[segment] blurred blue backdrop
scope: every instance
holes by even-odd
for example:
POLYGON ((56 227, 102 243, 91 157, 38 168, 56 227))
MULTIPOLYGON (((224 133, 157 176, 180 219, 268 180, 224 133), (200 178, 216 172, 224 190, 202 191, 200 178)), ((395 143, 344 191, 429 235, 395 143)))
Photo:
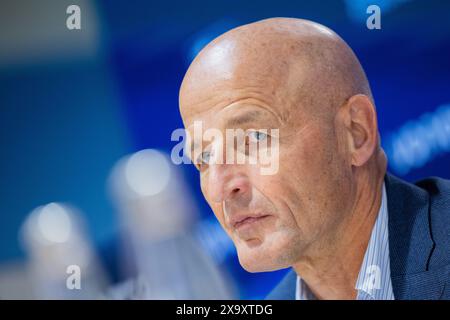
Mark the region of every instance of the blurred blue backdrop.
MULTIPOLYGON (((53 201, 71 202, 83 211, 88 224, 89 232, 115 282, 121 280, 115 269, 115 244, 118 222, 106 190, 106 180, 114 163, 123 155, 146 148, 157 148, 169 152, 174 145, 170 138, 172 131, 183 126, 178 111, 178 89, 185 71, 195 54, 214 37, 233 27, 268 17, 281 16, 310 19, 330 27, 343 37, 355 51, 367 73, 376 102, 383 145, 387 152, 392 172, 410 181, 432 175, 450 178, 450 1, 433 0, 335 1, 221 1, 80 1, 50 0, 0 2, 0 135, 1 147, 0 172, 0 264, 23 259, 24 255, 17 237, 19 228, 27 214, 35 207, 53 201), (69 4, 79 4, 82 16, 82 30, 66 29, 66 9, 69 4), (381 30, 369 30, 366 26, 368 4, 378 4, 381 9, 381 30)), ((218 263, 228 270, 237 285, 241 298, 262 298, 274 285, 285 271, 263 274, 249 274, 240 267, 231 244, 225 239, 200 193, 197 172, 193 166, 183 166, 184 173, 194 193, 204 222, 203 226, 213 237, 205 244, 218 263)))

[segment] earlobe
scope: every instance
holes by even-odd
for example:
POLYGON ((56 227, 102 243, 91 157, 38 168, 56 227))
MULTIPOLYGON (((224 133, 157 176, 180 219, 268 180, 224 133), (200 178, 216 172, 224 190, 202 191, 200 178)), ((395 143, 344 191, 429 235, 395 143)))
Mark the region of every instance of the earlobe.
POLYGON ((352 165, 357 166, 363 166, 371 157, 375 150, 377 142, 377 124, 375 108, 371 100, 366 95, 359 94, 351 97, 348 101, 349 114, 352 149, 352 165))

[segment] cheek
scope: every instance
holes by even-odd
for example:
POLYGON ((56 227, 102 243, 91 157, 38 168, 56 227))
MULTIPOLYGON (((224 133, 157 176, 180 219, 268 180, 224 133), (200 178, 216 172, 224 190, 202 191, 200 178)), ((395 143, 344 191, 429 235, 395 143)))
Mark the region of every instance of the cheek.
POLYGON ((275 181, 270 183, 274 185, 284 185, 283 190, 276 191, 282 195, 291 209, 300 228, 304 231, 315 229, 327 219, 327 215, 331 214, 341 206, 346 193, 347 169, 344 161, 338 150, 338 145, 333 136, 327 136, 325 132, 316 131, 300 140, 286 144, 280 146, 280 169, 275 181))
POLYGON ((303 195, 302 200, 306 193, 310 190, 320 187, 320 181, 324 181, 329 171, 329 161, 326 150, 323 145, 315 145, 306 141, 303 143, 298 143, 280 148, 280 160, 279 179, 282 183, 291 185, 292 188, 303 195))
POLYGON ((285 175, 281 170, 275 175, 260 175, 256 172, 252 177, 253 185, 267 200, 265 201, 270 201, 272 207, 277 216, 275 230, 284 232, 291 230, 288 232, 297 232, 298 227, 294 213, 303 211, 301 208, 301 204, 299 194, 289 175, 285 175))
POLYGON ((291 179, 298 185, 308 189, 315 190, 323 188, 324 192, 331 183, 338 177, 344 169, 342 155, 338 148, 339 144, 335 134, 332 130, 326 130, 319 128, 314 128, 302 137, 297 137, 297 141, 291 141, 280 148, 280 169, 286 177, 291 179))

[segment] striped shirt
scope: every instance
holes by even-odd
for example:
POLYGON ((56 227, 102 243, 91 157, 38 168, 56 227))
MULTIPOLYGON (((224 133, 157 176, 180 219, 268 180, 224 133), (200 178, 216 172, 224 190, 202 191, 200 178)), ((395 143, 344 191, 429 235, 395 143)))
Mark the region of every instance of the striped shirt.
MULTIPOLYGON (((378 215, 374 226, 371 235, 358 276, 355 287, 357 291, 357 300, 393 300, 394 298, 390 273, 389 247, 388 234, 388 219, 387 198, 385 185, 383 183, 382 201, 378 215)), ((316 299, 314 295, 303 280, 297 275, 296 294, 296 300, 312 300, 316 299)))

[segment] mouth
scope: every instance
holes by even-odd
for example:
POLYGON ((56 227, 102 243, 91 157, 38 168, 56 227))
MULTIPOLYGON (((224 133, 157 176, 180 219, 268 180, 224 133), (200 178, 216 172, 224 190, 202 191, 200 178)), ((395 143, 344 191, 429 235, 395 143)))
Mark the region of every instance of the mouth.
POLYGON ((251 226, 252 225, 258 223, 267 218, 271 216, 269 215, 261 215, 257 216, 246 216, 238 218, 232 223, 233 228, 236 230, 242 229, 242 228, 251 226))

